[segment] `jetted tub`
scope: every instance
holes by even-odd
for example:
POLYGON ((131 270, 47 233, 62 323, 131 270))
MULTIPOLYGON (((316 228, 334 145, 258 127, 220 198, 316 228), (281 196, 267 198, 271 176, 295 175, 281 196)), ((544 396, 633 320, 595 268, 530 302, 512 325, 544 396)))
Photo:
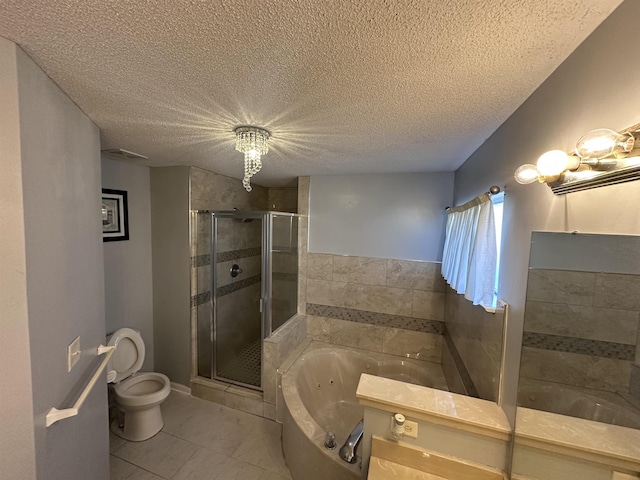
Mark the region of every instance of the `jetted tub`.
POLYGON ((407 359, 401 357, 333 346, 313 341, 282 377, 282 390, 284 401, 283 430, 283 449, 285 458, 294 480, 355 480, 360 478, 360 445, 357 452, 358 458, 356 463, 348 464, 338 456, 338 452, 353 429, 363 417, 364 410, 357 401, 356 390, 361 374, 365 373, 425 386, 447 390, 441 365, 429 362, 407 359), (323 445, 328 431, 334 432, 336 437, 336 449, 330 450, 323 445))

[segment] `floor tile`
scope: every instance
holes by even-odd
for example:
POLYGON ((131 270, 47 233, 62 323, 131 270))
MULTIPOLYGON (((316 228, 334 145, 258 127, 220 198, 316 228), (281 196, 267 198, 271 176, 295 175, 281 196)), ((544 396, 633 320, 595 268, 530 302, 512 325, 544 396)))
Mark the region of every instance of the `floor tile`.
POLYGON ((117 457, 113 455, 110 455, 110 480, 127 480, 137 468, 136 466, 117 457))
POLYGON ((289 480, 292 478, 289 476, 284 476, 277 473, 266 470, 264 470, 264 472, 262 476, 259 480, 289 480))
POLYGON ((112 453, 116 450, 121 446, 126 443, 126 440, 110 432, 109 433, 110 453, 112 453))
POLYGON ((171 478, 193 455, 199 449, 196 445, 162 432, 161 432, 150 439, 142 442, 127 442, 115 451, 113 454, 119 457, 155 474, 167 478, 171 478))
POLYGON ((210 451, 205 449, 201 449, 183 466, 173 478, 173 480, 259 480, 264 473, 264 469, 240 460, 225 455, 220 453, 210 451))
POLYGON ((281 448, 281 425, 264 418, 177 392, 172 392, 161 407, 165 424, 159 434, 144 442, 130 442, 111 434, 110 439, 110 450, 112 454, 111 480, 287 480, 291 478, 283 458, 281 448))
POLYGON ((216 416, 201 414, 190 418, 176 428, 173 433, 175 436, 199 446, 230 456, 234 453, 245 438, 252 433, 250 426, 243 426, 236 422, 223 416, 216 416))
POLYGON ((290 473, 285 464, 282 451, 280 437, 266 434, 259 435, 253 434, 246 437, 234 453, 233 457, 261 467, 272 472, 279 474, 287 478, 291 478, 290 473))
POLYGON ((148 471, 144 470, 140 468, 136 468, 136 470, 131 476, 126 479, 129 480, 166 480, 162 477, 158 476, 148 471))

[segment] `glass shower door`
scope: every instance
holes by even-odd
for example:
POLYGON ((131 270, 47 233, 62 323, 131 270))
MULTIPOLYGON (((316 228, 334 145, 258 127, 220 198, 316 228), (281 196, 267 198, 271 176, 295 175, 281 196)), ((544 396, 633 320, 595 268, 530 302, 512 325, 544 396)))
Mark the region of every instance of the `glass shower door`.
POLYGON ((271 222, 271 308, 271 331, 275 331, 297 312, 298 273, 298 216, 275 213, 270 214, 271 222))
POLYGON ((263 215, 255 213, 217 213, 213 214, 212 228, 213 244, 212 252, 213 276, 212 287, 214 352, 213 353, 213 378, 256 389, 261 389, 261 365, 263 329, 261 301, 263 294, 262 274, 263 270, 263 215))

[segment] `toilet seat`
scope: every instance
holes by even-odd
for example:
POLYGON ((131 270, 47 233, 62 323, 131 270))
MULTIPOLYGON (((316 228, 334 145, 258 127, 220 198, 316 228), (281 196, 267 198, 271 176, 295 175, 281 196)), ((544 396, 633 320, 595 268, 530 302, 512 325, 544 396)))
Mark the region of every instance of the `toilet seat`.
POLYGON ((138 332, 130 328, 121 328, 112 334, 108 341, 108 345, 117 347, 107 365, 108 379, 109 383, 117 383, 139 371, 144 361, 145 355, 145 347, 142 338, 138 332))

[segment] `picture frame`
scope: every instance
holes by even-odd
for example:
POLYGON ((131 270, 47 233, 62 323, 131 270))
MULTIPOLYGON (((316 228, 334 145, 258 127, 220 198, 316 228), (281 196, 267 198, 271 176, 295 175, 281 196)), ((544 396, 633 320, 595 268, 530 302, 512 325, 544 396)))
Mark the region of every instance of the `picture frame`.
POLYGON ((103 236, 103 242, 118 241, 129 240, 128 211, 127 192, 122 190, 106 189, 102 189, 102 205, 101 209, 103 236))

